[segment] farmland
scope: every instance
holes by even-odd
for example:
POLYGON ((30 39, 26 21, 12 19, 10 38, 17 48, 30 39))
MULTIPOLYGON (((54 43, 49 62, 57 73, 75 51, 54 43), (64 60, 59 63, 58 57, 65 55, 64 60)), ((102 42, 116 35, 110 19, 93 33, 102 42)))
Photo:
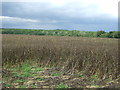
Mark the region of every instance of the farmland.
POLYGON ((3 34, 2 37, 2 50, 3 78, 3 87, 6 88, 11 88, 9 87, 16 88, 105 88, 109 87, 114 88, 118 88, 120 85, 119 81, 120 79, 118 69, 118 58, 119 60, 118 51, 118 40, 120 39, 110 38, 99 38, 91 37, 93 38, 84 37, 80 37, 58 36, 49 36, 27 35, 23 35, 7 34, 3 34))

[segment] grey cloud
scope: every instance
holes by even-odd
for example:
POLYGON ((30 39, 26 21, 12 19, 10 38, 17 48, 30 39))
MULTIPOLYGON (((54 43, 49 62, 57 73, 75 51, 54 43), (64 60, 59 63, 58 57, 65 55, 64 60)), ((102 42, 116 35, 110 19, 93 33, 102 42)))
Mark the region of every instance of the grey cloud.
POLYGON ((30 2, 5 2, 3 3, 2 4, 2 15, 5 16, 16 17, 32 19, 43 21, 41 24, 41 22, 37 23, 17 23, 16 24, 11 22, 4 22, 4 26, 3 24, 4 27, 10 26, 9 27, 15 26, 18 27, 31 28, 36 26, 38 28, 45 28, 56 29, 60 28, 65 29, 71 29, 92 30, 96 30, 101 29, 108 30, 108 29, 112 30, 116 30, 117 28, 117 19, 115 18, 109 17, 106 15, 101 14, 97 13, 99 11, 95 11, 97 6, 95 5, 89 7, 91 8, 87 8, 80 6, 82 7, 78 6, 81 4, 73 3, 68 3, 67 5, 60 7, 54 7, 52 6, 48 3, 44 3, 34 2, 36 3, 30 2), (94 12, 92 13, 96 16, 90 17, 86 14, 92 14, 90 13, 85 13, 88 12, 94 12))
POLYGON ((80 24, 66 23, 29 23, 31 22, 27 23, 23 22, 24 23, 9 22, 3 22, 3 27, 12 28, 19 28, 34 29, 49 29, 47 30, 52 29, 59 29, 74 30, 89 31, 100 30, 109 31, 118 30, 117 25, 118 24, 80 24))

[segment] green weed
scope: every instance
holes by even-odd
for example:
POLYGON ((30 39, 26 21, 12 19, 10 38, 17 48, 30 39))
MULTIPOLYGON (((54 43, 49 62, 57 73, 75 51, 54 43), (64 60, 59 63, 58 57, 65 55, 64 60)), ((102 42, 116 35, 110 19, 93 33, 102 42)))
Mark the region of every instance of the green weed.
POLYGON ((17 88, 26 88, 26 86, 22 85, 21 85, 17 88))
POLYGON ((36 88, 36 86, 34 85, 29 86, 32 88, 36 88))
POLYGON ((99 85, 93 84, 90 86, 96 87, 94 88, 99 88, 99 85))
POLYGON ((37 78, 35 79, 40 81, 45 79, 42 77, 38 77, 40 78, 37 78))
POLYGON ((28 77, 32 76, 30 73, 26 72, 22 73, 24 74, 19 75, 19 77, 28 77))
POLYGON ((36 68, 32 71, 34 72, 38 72, 43 70, 43 68, 39 67, 40 68, 36 68))
POLYGON ((13 81, 13 83, 17 83, 26 82, 28 80, 21 79, 13 81))
POLYGON ((89 78, 94 81, 98 81, 99 79, 97 75, 93 75, 89 78))
POLYGON ((25 72, 31 72, 31 68, 30 65, 26 64, 23 64, 20 69, 25 72))
POLYGON ((62 74, 58 73, 52 73, 52 76, 60 76, 62 74))
POLYGON ((80 77, 85 77, 85 76, 81 74, 81 75, 78 76, 80 77))
POLYGON ((59 84, 59 86, 58 84, 56 88, 69 88, 69 86, 62 83, 59 84))
POLYGON ((31 74, 32 78, 33 77, 39 76, 36 74, 31 74))
POLYGON ((7 87, 12 87, 12 85, 10 84, 3 84, 3 87, 9 88, 7 87))

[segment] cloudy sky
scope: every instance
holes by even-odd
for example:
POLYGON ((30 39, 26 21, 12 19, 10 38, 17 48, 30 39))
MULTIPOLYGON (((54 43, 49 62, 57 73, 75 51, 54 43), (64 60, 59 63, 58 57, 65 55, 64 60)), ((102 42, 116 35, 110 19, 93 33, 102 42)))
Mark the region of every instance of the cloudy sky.
MULTIPOLYGON (((44 29, 63 29, 72 30, 91 31, 96 31, 100 30, 109 31, 118 30, 118 19, 117 21, 118 15, 118 1, 120 0, 20 0, 18 3, 18 0, 4 0, 1 2, 2 6, 2 14, 0 17, 0 21, 2 21, 2 27, 5 28, 17 28, 44 29)), ((1 4, 0 6, 1 8, 1 4)))

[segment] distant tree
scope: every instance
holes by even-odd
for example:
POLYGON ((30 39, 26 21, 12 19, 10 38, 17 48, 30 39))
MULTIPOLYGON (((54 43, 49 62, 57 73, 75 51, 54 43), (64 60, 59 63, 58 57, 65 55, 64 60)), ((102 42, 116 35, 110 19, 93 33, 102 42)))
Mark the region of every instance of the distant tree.
POLYGON ((114 31, 110 31, 108 34, 108 38, 113 38, 114 36, 113 37, 114 31))
POLYGON ((113 35, 112 33, 113 37, 114 38, 120 38, 120 31, 114 31, 113 35))
POLYGON ((103 31, 97 31, 97 37, 99 37, 103 34, 107 32, 103 31))
POLYGON ((106 33, 105 33, 101 35, 100 36, 100 37, 107 38, 108 38, 109 34, 107 31, 106 33))
POLYGON ((100 30, 102 31, 96 31, 98 32, 94 31, 95 32, 89 31, 85 31, 71 30, 72 31, 66 30, 61 30, 63 29, 57 30, 41 30, 27 29, 0 29, 1 32, 0 33, 5 34, 19 34, 34 35, 44 35, 59 36, 69 36, 84 37, 98 37, 113 38, 120 38, 120 31, 113 31, 107 32, 100 30))

